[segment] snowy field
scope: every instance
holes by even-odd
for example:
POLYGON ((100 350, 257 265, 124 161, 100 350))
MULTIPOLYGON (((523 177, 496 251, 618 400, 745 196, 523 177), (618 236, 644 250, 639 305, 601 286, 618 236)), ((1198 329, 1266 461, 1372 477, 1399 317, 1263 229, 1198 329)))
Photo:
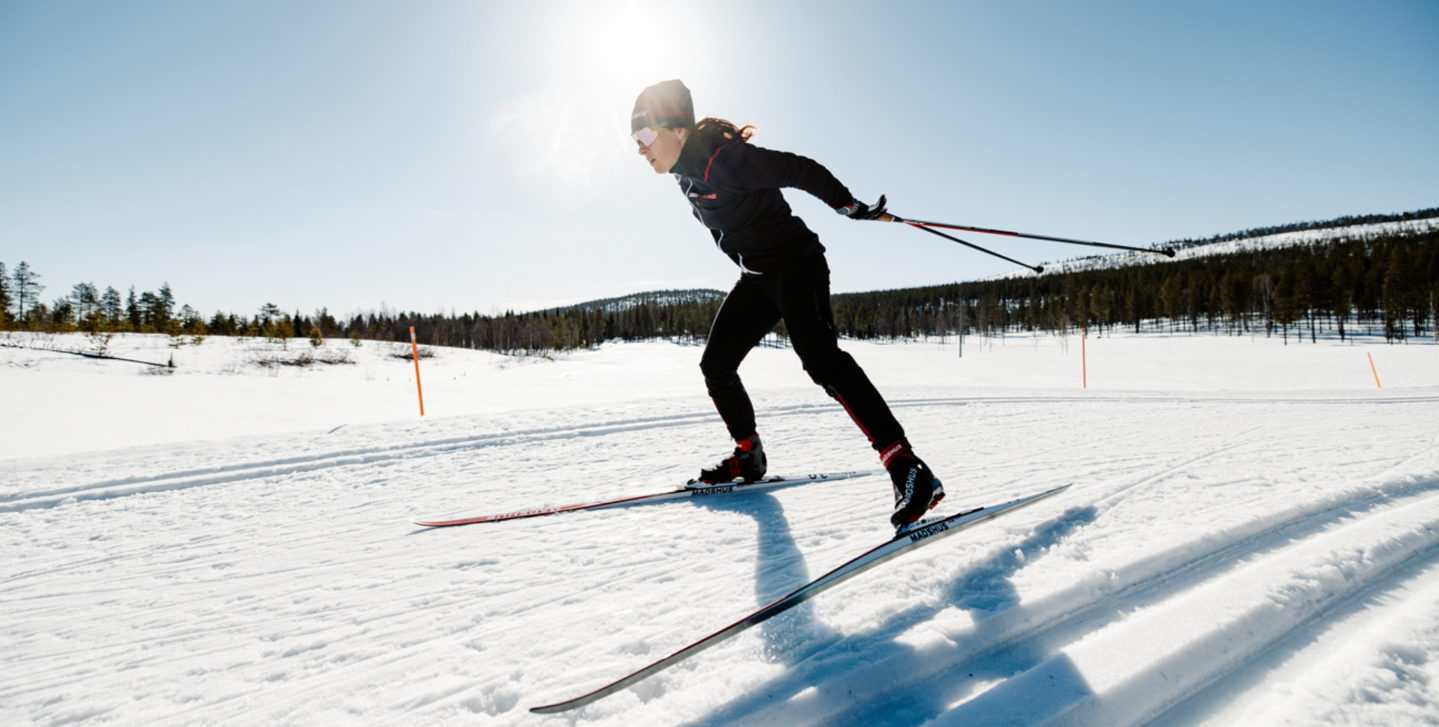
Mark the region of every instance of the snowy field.
MULTIPOLYGON (((36 341, 12 335, 0 355, 0 724, 731 725, 1439 725, 1439 347, 1430 342, 1284 344, 1277 338, 1119 336, 1080 338, 1022 337, 964 343, 846 344, 891 402, 919 452, 946 481, 945 513, 1074 483, 1068 493, 906 555, 635 687, 572 713, 543 717, 526 710, 597 688, 704 636, 888 538, 889 484, 883 475, 754 493, 438 530, 415 527, 411 518, 484 514, 667 489, 729 449, 698 375, 699 347, 665 343, 615 344, 546 361, 440 348, 421 364, 426 417, 419 417, 412 363, 392 357, 390 344, 330 342, 323 351, 351 363, 267 367, 260 362, 308 350, 215 338, 174 351, 175 370, 32 349, 30 344, 85 348, 79 335, 36 341)), ((758 407, 772 474, 879 469, 859 430, 805 376, 791 350, 755 349, 742 371, 758 407)), ((163 363, 172 355, 160 336, 116 338, 112 356, 163 363)))

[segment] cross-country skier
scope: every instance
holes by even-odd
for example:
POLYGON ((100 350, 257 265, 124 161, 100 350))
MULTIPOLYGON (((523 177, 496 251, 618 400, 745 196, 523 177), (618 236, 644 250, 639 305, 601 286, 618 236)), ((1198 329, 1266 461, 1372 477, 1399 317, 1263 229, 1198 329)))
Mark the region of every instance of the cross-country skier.
POLYGON ((870 441, 892 479, 896 505, 890 521, 898 531, 917 520, 945 496, 940 481, 914 453, 902 429, 878 391, 852 357, 838 347, 829 298, 829 268, 817 235, 792 213, 779 189, 786 187, 801 188, 852 220, 874 220, 885 213, 884 196, 872 206, 859 201, 824 167, 809 158, 750 145, 754 128, 711 117, 696 121, 690 91, 677 79, 648 86, 636 99, 630 125, 640 153, 656 173, 673 173, 699 221, 709 229, 717 246, 739 266, 741 274, 715 318, 700 365, 710 396, 737 445, 732 455, 700 474, 699 481, 711 483, 761 479, 766 471, 766 458, 757 432, 754 409, 736 371, 748 352, 782 320, 808 375, 844 407, 870 441))

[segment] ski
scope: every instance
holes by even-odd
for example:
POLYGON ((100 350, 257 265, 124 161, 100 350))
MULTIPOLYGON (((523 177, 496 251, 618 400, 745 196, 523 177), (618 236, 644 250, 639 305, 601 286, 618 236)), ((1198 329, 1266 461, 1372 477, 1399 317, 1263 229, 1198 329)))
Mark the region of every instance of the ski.
POLYGON ((848 472, 810 474, 803 477, 790 479, 779 476, 772 476, 750 483, 736 482, 711 485, 696 483, 660 492, 575 504, 537 508, 493 515, 478 516, 446 520, 412 520, 414 524, 425 527, 447 527, 490 522, 495 522, 641 503, 650 503, 779 488, 814 482, 848 479, 872 475, 873 471, 846 471, 848 472))
POLYGON ((1033 504, 1066 490, 1070 485, 1064 485, 1044 492, 1009 502, 995 507, 971 509, 951 516, 917 524, 889 541, 868 551, 802 587, 721 630, 608 685, 576 698, 530 709, 531 713, 550 714, 579 708, 622 690, 796 606, 861 573, 922 545, 928 544, 983 522, 1033 504))

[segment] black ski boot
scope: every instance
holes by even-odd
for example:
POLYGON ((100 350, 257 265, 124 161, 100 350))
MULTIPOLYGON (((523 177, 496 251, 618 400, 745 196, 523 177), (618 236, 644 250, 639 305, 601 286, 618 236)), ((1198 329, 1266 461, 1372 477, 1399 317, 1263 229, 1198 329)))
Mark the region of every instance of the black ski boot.
POLYGON ((895 509, 890 519, 898 535, 906 531, 910 525, 920 519, 944 498, 945 494, 939 479, 935 477, 929 467, 914 454, 908 442, 902 439, 881 450, 881 460, 891 477, 895 498, 895 509))
POLYGON ((754 482, 763 478, 767 470, 766 460, 759 436, 756 434, 737 441, 734 453, 711 468, 703 469, 697 481, 691 484, 713 484, 728 483, 740 478, 745 482, 754 482))

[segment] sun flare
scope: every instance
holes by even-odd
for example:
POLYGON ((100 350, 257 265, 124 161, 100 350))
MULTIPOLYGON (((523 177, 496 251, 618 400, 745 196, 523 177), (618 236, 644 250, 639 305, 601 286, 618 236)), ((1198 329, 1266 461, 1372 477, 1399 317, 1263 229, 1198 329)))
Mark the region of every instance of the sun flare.
POLYGON ((684 4, 627 0, 623 2, 584 3, 583 9, 566 19, 566 30, 559 39, 562 46, 559 51, 574 79, 588 88, 631 98, 646 86, 665 79, 680 77, 693 61, 684 41, 687 31, 693 32, 692 15, 684 4))
POLYGON ((644 171, 643 163, 637 163, 628 123, 631 102, 645 86, 671 78, 686 78, 686 73, 702 67, 686 41, 694 32, 695 15, 684 3, 628 1, 581 2, 565 5, 536 47, 553 70, 548 81, 525 94, 504 100, 486 137, 496 141, 510 156, 516 170, 574 189, 587 188, 619 173, 644 171))

